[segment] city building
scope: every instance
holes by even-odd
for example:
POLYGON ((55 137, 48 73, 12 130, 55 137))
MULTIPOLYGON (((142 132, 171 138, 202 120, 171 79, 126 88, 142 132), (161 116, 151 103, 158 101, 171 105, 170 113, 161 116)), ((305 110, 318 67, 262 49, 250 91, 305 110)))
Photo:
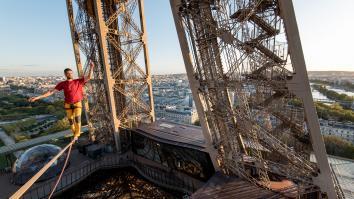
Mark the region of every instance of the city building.
POLYGON ((157 119, 164 119, 172 121, 179 123, 190 124, 194 124, 198 119, 197 111, 191 107, 182 106, 162 105, 156 105, 155 108, 155 112, 157 119))
MULTIPOLYGON (((3 93, 8 93, 12 92, 13 93, 20 94, 26 97, 31 97, 40 95, 53 88, 54 88, 57 83, 64 80, 64 78, 63 77, 53 76, 39 77, 41 76, 35 77, 32 76, 28 77, 7 77, 6 80, 6 84, 0 82, 0 92, 3 93)), ((43 99, 44 101, 51 102, 55 102, 55 101, 63 99, 63 92, 59 92, 47 98, 43 99)))
POLYGON ((337 121, 325 120, 321 119, 319 120, 320 124, 321 133, 324 135, 332 135, 337 136, 354 144, 354 124, 352 123, 342 123, 337 121))

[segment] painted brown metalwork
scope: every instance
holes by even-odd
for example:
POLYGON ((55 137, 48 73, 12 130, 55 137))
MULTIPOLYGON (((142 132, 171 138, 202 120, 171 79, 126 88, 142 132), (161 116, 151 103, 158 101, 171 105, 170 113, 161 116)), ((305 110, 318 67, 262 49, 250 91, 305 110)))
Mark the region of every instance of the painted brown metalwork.
POLYGON ((217 150, 216 158, 222 171, 227 174, 235 174, 244 178, 257 185, 266 188, 271 188, 271 182, 275 175, 299 182, 299 186, 316 185, 331 198, 335 198, 336 194, 331 176, 311 94, 297 26, 291 0, 201 0, 170 0, 176 27, 186 68, 196 105, 203 129, 213 145, 217 150), (251 164, 257 169, 257 175, 250 175, 246 168, 251 164), (309 161, 310 153, 314 153, 318 161, 317 165, 309 161), (266 148, 269 152, 263 152, 260 145, 266 148))
MULTIPOLYGON (((336 193, 327 160, 312 99, 296 21, 291 0, 170 0, 172 10, 188 77, 210 155, 215 169, 220 170, 229 175, 237 175, 258 186, 270 189, 273 178, 285 178, 291 180, 304 187, 316 185, 331 198, 336 198, 336 193), (310 153, 314 153, 317 159, 317 164, 309 162, 310 153), (256 174, 248 172, 250 168, 256 168, 256 174)), ((109 143, 115 141, 118 152, 124 143, 119 133, 122 128, 134 128, 141 122, 154 122, 153 98, 146 35, 143 0, 76 0, 76 15, 69 0, 68 9, 76 61, 80 74, 81 56, 95 62, 94 78, 90 83, 88 89, 90 109, 88 113, 88 118, 94 130, 93 134, 99 142, 109 143)))
MULTIPOLYGON (((83 57, 87 64, 88 60, 92 60, 96 65, 94 72, 94 78, 90 81, 87 91, 89 98, 90 109, 88 112, 88 118, 94 130, 93 134, 97 141, 105 143, 111 143, 114 139, 118 152, 121 148, 120 133, 121 128, 131 128, 136 126, 141 122, 150 122, 154 121, 154 112, 150 69, 148 55, 143 5, 143 0, 118 1, 108 0, 76 0, 77 9, 73 9, 71 1, 67 4, 71 26, 74 50, 79 73, 81 63, 80 58, 83 57), (75 24, 71 23, 75 17, 75 24)), ((84 71, 88 67, 84 67, 84 71)))

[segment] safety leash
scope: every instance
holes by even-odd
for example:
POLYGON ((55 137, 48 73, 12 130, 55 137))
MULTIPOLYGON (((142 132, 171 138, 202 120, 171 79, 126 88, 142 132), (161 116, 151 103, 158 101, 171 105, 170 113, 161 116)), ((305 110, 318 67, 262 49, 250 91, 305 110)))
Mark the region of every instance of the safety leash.
POLYGON ((63 167, 59 176, 58 177, 58 178, 48 198, 49 199, 51 198, 55 191, 61 179, 66 167, 71 153, 72 147, 73 144, 71 144, 68 150, 67 156, 63 167))

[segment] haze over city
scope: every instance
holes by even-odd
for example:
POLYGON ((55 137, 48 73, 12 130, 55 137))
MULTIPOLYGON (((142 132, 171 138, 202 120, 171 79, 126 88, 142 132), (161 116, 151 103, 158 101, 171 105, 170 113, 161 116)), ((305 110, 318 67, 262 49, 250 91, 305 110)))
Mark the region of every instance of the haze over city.
MULTIPOLYGON (((67 67, 75 68, 75 65, 66 10, 65 1, 52 1, 30 0, 19 4, 14 1, 3 1, 0 10, 0 27, 8 27, 1 29, 0 46, 0 76, 54 75, 62 75, 62 70, 67 67)), ((294 4, 304 52, 308 70, 313 71, 354 71, 354 61, 352 57, 350 47, 354 45, 354 26, 352 25, 354 1, 350 0, 335 1, 327 0, 295 0, 294 4)), ((156 5, 150 0, 146 0, 145 5, 151 68, 153 74, 185 73, 184 65, 179 46, 170 8, 169 1, 165 0, 158 0, 160 10, 156 13, 156 5)))

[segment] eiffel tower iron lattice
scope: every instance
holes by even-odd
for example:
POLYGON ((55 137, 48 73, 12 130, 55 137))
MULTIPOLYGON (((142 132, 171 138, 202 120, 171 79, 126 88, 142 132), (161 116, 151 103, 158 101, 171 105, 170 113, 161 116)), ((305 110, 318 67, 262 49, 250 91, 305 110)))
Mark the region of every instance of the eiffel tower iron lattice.
MULTIPOLYGON (((229 175, 237 175, 265 188, 269 188, 275 175, 285 177, 304 187, 311 185, 317 186, 331 198, 337 197, 335 184, 332 178, 313 102, 294 12, 291 0, 170 0, 176 27, 190 85, 204 134, 214 166, 229 175), (257 175, 252 175, 246 170, 251 167, 257 169, 257 175), (310 153, 316 155, 317 163, 310 162, 310 153)), ((68 13, 76 62, 79 73, 83 74, 87 67, 87 60, 93 60, 96 65, 94 76, 87 89, 88 101, 85 105, 92 138, 104 143, 115 142, 118 152, 124 142, 120 137, 120 129, 136 127, 140 122, 154 122, 154 109, 144 13, 143 0, 74 0, 67 0, 68 13), (83 68, 81 58, 86 61, 83 68)))
POLYGON ((89 85, 86 91, 88 97, 87 114, 88 120, 92 130, 91 138, 103 143, 111 143, 114 139, 118 152, 121 148, 120 131, 124 128, 132 128, 136 126, 141 122, 151 122, 155 120, 154 112, 150 70, 146 37, 145 22, 143 4, 143 0, 129 0, 125 1, 107 0, 77 0, 73 2, 71 0, 67 0, 67 5, 75 57, 78 71, 82 73, 87 69, 88 60, 92 60, 96 65, 93 75, 94 79, 90 81, 89 85), (87 61, 82 68, 82 58, 87 61))
POLYGON ((205 136, 210 144, 218 150, 212 158, 217 159, 216 164, 224 173, 239 175, 260 186, 270 188, 273 174, 284 176, 304 186, 313 184, 317 186, 332 199, 337 197, 334 184, 328 162, 311 93, 293 7, 292 0, 170 0, 172 10, 188 77, 200 120, 205 136), (250 163, 258 169, 258 175, 252 177, 246 169, 250 163), (317 164, 309 161, 311 152, 316 156, 317 164))

